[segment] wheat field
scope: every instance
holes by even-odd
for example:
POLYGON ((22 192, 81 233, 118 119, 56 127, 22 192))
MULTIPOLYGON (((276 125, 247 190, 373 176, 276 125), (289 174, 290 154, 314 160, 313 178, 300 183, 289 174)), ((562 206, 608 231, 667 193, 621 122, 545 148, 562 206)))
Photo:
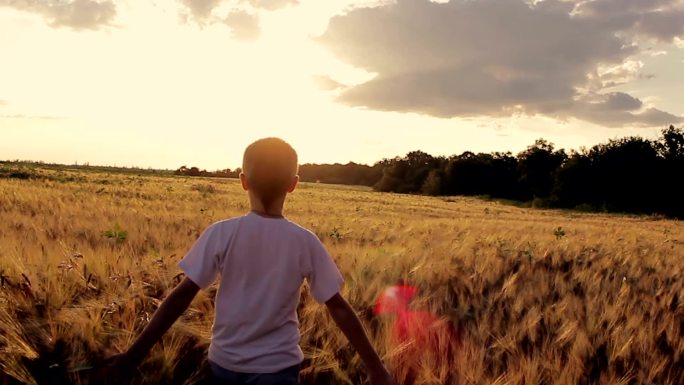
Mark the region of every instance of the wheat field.
MULTIPOLYGON (((527 209, 490 201, 456 197, 444 198, 386 194, 338 186, 301 184, 285 205, 287 218, 311 229, 321 238, 346 278, 343 294, 358 312, 378 350, 394 373, 401 378, 407 358, 417 369, 416 384, 684 384, 684 225, 680 222, 648 217, 631 217, 527 209), (413 350, 393 343, 387 331, 390 320, 373 316, 372 307, 382 289, 402 280, 421 289, 412 306, 432 312, 459 331, 460 339, 447 358, 438 351, 413 350)), ((127 348, 169 290, 182 278, 176 264, 207 225, 223 218, 244 214, 248 209, 247 199, 236 180, 151 176, 65 170, 34 169, 32 179, 0 178, 0 384, 88 384, 99 360, 127 348)), ((213 314, 213 289, 199 294, 191 306, 142 363, 132 381, 137 384, 193 384, 206 382, 207 365, 205 356, 213 314)), ((362 363, 321 306, 314 303, 305 287, 299 311, 305 360, 301 374, 301 384, 363 384, 366 380, 362 363)))

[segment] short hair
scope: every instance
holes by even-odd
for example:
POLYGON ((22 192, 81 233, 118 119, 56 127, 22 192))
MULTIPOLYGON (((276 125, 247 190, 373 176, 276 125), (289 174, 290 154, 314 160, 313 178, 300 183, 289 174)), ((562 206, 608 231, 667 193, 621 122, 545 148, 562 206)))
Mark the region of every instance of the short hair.
POLYGON ((277 198, 286 192, 290 184, 298 172, 298 155, 291 145, 279 138, 270 137, 257 140, 248 146, 244 152, 242 169, 252 189, 261 200, 266 208, 277 198))

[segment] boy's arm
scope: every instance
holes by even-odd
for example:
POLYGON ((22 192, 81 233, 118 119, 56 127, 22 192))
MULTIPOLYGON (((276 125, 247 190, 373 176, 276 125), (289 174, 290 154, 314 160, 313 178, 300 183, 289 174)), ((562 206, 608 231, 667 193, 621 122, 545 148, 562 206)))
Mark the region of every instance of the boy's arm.
POLYGON ((162 336, 184 312, 189 306, 199 290, 199 288, 193 281, 186 277, 183 281, 180 282, 168 296, 164 299, 159 308, 155 311, 151 320, 128 350, 130 357, 137 361, 142 360, 156 342, 160 340, 162 336))
POLYGON ((369 372, 371 384, 376 385, 389 385, 394 383, 377 353, 371 344, 363 327, 359 319, 353 309, 345 299, 338 293, 325 302, 329 312, 335 322, 345 335, 349 341, 359 354, 369 372))
POLYGON ((164 299, 159 307, 155 312, 151 320, 128 350, 124 353, 114 356, 109 359, 109 372, 116 376, 121 375, 135 368, 140 361, 144 358, 156 342, 160 340, 163 335, 188 307, 199 290, 199 288, 193 281, 186 277, 182 282, 178 284, 168 296, 164 299))

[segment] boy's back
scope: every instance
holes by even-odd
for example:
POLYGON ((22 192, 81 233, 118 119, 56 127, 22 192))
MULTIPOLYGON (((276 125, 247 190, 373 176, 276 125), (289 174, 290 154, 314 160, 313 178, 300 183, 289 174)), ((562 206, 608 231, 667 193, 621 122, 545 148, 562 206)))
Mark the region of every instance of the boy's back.
POLYGON ((178 266, 201 288, 206 288, 219 276, 220 280, 215 303, 215 318, 209 355, 211 361, 228 370, 258 373, 271 373, 301 363, 303 355, 299 345, 299 326, 296 310, 300 297, 300 288, 304 278, 309 281, 313 298, 322 304, 338 292, 343 280, 336 266, 318 239, 313 233, 282 217, 270 217, 251 212, 246 215, 215 223, 206 230, 178 266))

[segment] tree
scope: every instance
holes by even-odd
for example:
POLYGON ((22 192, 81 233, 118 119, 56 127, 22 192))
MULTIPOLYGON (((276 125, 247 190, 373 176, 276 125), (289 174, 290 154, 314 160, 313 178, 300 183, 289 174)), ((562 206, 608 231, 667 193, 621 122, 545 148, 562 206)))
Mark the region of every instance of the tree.
POLYGON ((631 137, 608 141, 608 144, 596 145, 590 150, 588 155, 591 160, 595 173, 596 200, 603 203, 605 210, 612 211, 635 212, 640 213, 653 212, 656 206, 655 201, 661 188, 659 173, 657 172, 662 164, 654 142, 638 137, 631 137))
POLYGON ((300 180, 307 182, 316 182, 336 184, 359 185, 372 186, 378 182, 382 175, 383 166, 378 166, 378 163, 372 166, 350 162, 346 164, 304 164, 300 166, 299 171, 300 180))
POLYGON ((386 166, 383 170, 381 178, 375 186, 376 190, 388 192, 407 193, 416 193, 420 192, 423 185, 431 170, 439 168, 444 161, 444 158, 440 157, 435 158, 428 154, 421 151, 409 152, 405 157, 398 157, 386 162, 386 166))
POLYGON ((434 196, 438 195, 442 195, 443 191, 443 182, 444 176, 443 170, 439 169, 431 169, 421 188, 421 193, 434 196))
POLYGON ((492 154, 491 166, 492 170, 492 188, 489 194, 494 197, 513 199, 522 199, 521 190, 518 180, 518 161, 510 152, 502 153, 498 152, 492 154))
POLYGON ((555 172, 567 159, 567 155, 563 149, 556 151, 553 144, 543 139, 537 139, 534 145, 529 146, 525 151, 518 154, 518 160, 519 180, 524 189, 526 198, 549 198, 553 189, 555 172))
POLYGON ((448 195, 487 195, 491 190, 492 177, 491 166, 492 156, 488 154, 477 154, 467 151, 458 156, 451 158, 446 167, 445 173, 447 180, 447 185, 446 190, 448 195))
POLYGON ((684 129, 680 128, 675 128, 672 124, 668 128, 661 131, 661 137, 658 142, 657 147, 660 155, 667 160, 672 160, 684 158, 684 129))
POLYGON ((587 204, 596 205, 597 201, 596 197, 594 173, 591 160, 585 153, 573 152, 568 159, 557 171, 555 175, 555 180, 552 197, 555 204, 561 207, 573 208, 582 204, 587 204))
POLYGON ((659 180, 661 181, 661 188, 662 192, 658 198, 658 210, 671 216, 684 219, 684 183, 681 182, 684 177, 684 129, 671 126, 661 132, 661 136, 657 143, 657 148, 660 155, 663 159, 663 166, 660 170, 659 180))
POLYGON ((187 173, 188 169, 186 165, 184 165, 175 171, 176 176, 177 175, 185 175, 187 173))

